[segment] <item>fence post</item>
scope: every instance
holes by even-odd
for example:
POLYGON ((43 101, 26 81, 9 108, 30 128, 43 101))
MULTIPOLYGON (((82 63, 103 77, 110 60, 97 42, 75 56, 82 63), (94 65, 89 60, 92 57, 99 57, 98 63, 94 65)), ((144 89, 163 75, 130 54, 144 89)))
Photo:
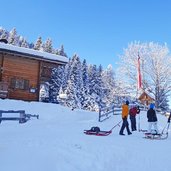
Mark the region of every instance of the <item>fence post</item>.
POLYGON ((25 121, 25 111, 23 109, 22 111, 18 111, 20 112, 20 116, 19 123, 24 123, 25 121))
POLYGON ((1 120, 2 116, 2 111, 0 111, 0 124, 2 120, 2 118, 1 120))
POLYGON ((113 113, 114 116, 114 103, 112 107, 113 113))
POLYGON ((99 120, 98 120, 100 123, 101 113, 101 108, 99 108, 99 120))

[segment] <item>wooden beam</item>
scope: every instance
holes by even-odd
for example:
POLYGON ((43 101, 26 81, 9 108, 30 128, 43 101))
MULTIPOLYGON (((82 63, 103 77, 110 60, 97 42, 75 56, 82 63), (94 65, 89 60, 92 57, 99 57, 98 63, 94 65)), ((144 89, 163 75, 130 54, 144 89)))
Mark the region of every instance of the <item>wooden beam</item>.
POLYGON ((0 81, 2 81, 3 75, 3 68, 4 58, 4 54, 2 52, 2 56, 0 70, 0 81))
POLYGON ((37 86, 37 101, 39 101, 40 93, 40 88, 41 74, 41 63, 43 62, 39 61, 39 62, 38 66, 39 64, 38 73, 37 86))

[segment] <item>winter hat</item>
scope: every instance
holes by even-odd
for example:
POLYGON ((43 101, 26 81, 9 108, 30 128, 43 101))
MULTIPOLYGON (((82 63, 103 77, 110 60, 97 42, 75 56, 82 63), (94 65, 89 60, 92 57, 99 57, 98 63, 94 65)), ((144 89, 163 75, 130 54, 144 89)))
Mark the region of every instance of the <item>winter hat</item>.
POLYGON ((127 99, 126 101, 126 105, 129 105, 129 101, 127 99))
POLYGON ((151 110, 152 109, 154 108, 154 104, 152 102, 150 105, 151 110))

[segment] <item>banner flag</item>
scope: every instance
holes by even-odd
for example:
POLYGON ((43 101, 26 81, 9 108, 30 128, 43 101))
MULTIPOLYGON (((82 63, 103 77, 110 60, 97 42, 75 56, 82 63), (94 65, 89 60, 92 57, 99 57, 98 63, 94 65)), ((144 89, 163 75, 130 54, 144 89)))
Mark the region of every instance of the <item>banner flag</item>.
POLYGON ((142 89, 142 82, 141 77, 140 64, 140 57, 138 53, 138 68, 137 66, 138 72, 138 76, 137 85, 138 91, 141 87, 142 89))

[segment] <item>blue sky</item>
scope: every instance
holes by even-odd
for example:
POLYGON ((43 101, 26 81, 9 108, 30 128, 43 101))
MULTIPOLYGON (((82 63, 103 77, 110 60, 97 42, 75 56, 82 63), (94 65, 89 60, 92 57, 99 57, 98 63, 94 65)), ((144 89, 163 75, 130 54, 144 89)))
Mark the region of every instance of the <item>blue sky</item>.
POLYGON ((51 38, 53 42, 54 48, 58 48, 63 43, 65 50, 69 57, 73 56, 76 52, 82 59, 86 59, 88 63, 100 65, 101 63, 104 68, 109 64, 116 66, 115 63, 119 61, 118 55, 123 53, 123 48, 126 48, 128 44, 133 41, 149 42, 150 41, 162 43, 168 43, 169 49, 171 45, 171 24, 170 20, 171 14, 171 1, 167 0, 47 0, 29 0, 25 1, 21 0, 6 0, 4 1, 0 0, 1 8, 0 25, 9 31, 15 27, 17 30, 18 34, 23 36, 30 42, 35 42, 40 35, 44 41, 48 38, 51 38))

